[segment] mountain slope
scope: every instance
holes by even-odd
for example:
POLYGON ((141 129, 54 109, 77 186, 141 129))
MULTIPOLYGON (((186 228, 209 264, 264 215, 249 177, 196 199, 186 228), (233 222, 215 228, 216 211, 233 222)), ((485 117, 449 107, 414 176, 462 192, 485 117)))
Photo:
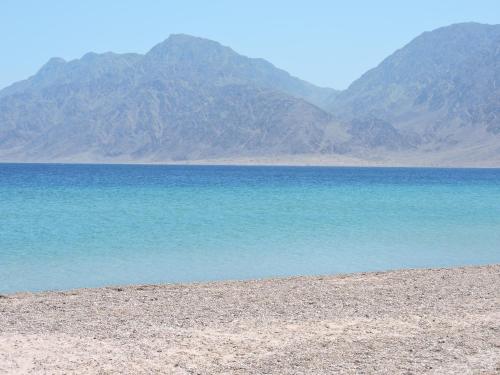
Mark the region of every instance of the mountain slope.
POLYGON ((307 154, 333 160, 358 158, 367 164, 428 165, 500 165, 500 26, 469 23, 453 25, 422 34, 361 77, 343 92, 318 87, 293 77, 264 60, 245 57, 213 41, 181 34, 171 36, 145 54, 88 53, 80 59, 67 62, 57 58, 51 59, 36 75, 0 91, 0 161, 120 161, 133 162, 266 157, 307 154))
POLYGON ((214 41, 182 34, 174 34, 166 40, 152 48, 146 55, 141 64, 142 69, 149 71, 152 66, 159 77, 166 77, 174 75, 188 80, 205 81, 209 80, 215 85, 234 84, 245 84, 250 83, 257 86, 279 91, 295 97, 300 98, 321 107, 339 92, 329 88, 321 88, 294 77, 285 71, 277 68, 267 61, 259 58, 249 58, 235 53, 231 48, 223 46, 214 41))
POLYGON ((336 97, 330 107, 331 111, 347 121, 359 118, 384 121, 408 138, 413 146, 426 151, 441 151, 446 148, 496 143, 500 155, 500 143, 497 136, 500 132, 500 25, 486 25, 471 23, 453 25, 424 33, 386 59, 377 67, 367 72, 347 89, 336 97))
POLYGON ((169 38, 153 47, 146 55, 134 54, 117 54, 109 52, 104 54, 88 53, 80 59, 67 62, 59 58, 53 58, 43 66, 37 74, 24 81, 18 82, 0 91, 0 97, 31 90, 39 90, 52 85, 73 84, 87 84, 99 79, 103 84, 114 84, 123 80, 147 81, 174 78, 188 81, 203 82, 215 85, 238 84, 249 84, 259 87, 282 92, 297 98, 303 99, 320 107, 327 104, 339 92, 333 89, 318 87, 294 77, 263 59, 249 58, 238 54, 231 49, 211 40, 182 34, 173 34, 169 38))
POLYGON ((184 35, 173 35, 143 56, 135 54, 87 54, 82 59, 66 62, 61 59, 52 59, 34 76, 0 92, 0 155, 1 159, 30 161, 43 160, 102 160, 113 159, 126 161, 141 160, 145 161, 208 158, 237 155, 264 155, 310 153, 332 148, 327 133, 338 126, 333 123, 331 115, 300 98, 302 96, 312 100, 331 94, 330 90, 321 89, 293 77, 262 60, 246 58, 215 42, 184 35))

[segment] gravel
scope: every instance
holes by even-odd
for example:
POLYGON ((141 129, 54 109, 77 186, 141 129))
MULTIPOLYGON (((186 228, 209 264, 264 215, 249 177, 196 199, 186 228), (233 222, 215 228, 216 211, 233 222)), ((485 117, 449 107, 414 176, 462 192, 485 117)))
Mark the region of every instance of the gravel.
POLYGON ((56 292, 12 294, 0 296, 0 374, 6 373, 167 374, 454 374, 500 374, 500 265, 429 270, 411 270, 331 276, 169 285, 124 286, 56 292))

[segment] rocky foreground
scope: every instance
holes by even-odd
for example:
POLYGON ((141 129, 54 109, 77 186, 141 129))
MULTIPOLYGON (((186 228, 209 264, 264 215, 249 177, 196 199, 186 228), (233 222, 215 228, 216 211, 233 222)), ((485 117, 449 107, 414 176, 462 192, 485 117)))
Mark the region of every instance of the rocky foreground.
POLYGON ((73 373, 272 374, 323 374, 327 373, 360 374, 500 374, 500 264, 490 266, 432 270, 413 270, 321 277, 302 277, 272 280, 176 285, 116 287, 15 295, 0 296, 0 373, 73 373))

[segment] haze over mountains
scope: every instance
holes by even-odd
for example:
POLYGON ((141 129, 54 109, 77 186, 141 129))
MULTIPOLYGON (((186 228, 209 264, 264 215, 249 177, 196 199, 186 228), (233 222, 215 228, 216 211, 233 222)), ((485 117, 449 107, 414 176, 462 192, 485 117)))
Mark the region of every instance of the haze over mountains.
POLYGON ((186 35, 173 35, 144 54, 88 53, 80 59, 67 62, 57 58, 52 59, 33 76, 0 91, 0 161, 146 162, 156 162, 251 158, 315 158, 334 162, 343 159, 369 163, 423 165, 500 165, 500 25, 467 24, 454 25, 422 34, 361 77, 344 91, 318 87, 294 77, 264 60, 244 57, 216 42, 186 35))

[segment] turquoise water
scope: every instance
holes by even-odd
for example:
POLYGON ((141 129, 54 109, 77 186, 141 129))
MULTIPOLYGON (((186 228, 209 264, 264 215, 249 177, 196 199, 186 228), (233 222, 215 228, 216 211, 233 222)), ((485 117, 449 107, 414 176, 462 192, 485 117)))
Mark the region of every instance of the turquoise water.
POLYGON ((500 170, 486 169, 321 168, 311 167, 248 167, 105 165, 54 165, 0 164, 0 292, 32 291, 121 284, 175 282, 255 278, 290 275, 326 274, 414 267, 437 267, 500 262, 500 170))

